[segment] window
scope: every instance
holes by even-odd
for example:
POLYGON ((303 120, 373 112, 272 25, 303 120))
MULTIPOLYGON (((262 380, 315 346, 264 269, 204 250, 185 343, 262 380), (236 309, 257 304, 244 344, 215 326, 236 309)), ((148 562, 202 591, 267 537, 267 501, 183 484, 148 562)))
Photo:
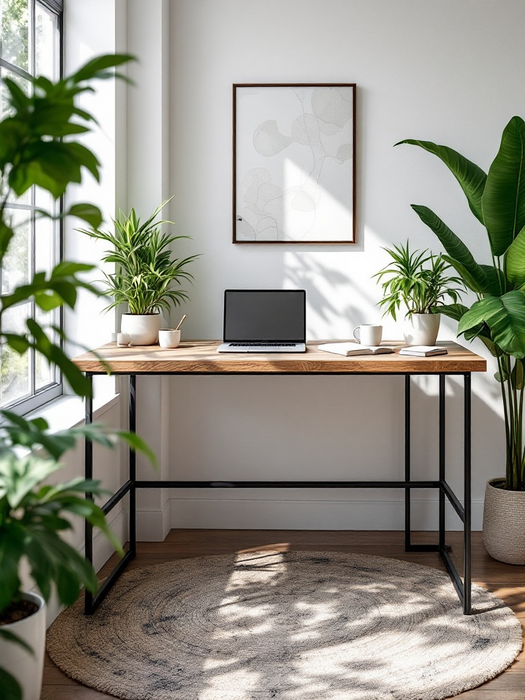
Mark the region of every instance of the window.
MULTIPOLYGON (((1 30, 0 63, 1 76, 13 79, 26 91, 32 89, 28 79, 31 75, 44 75, 52 80, 60 77, 61 65, 62 0, 0 0, 0 26, 1 30)), ((8 202, 6 207, 11 215, 15 234, 0 270, 0 293, 4 294, 30 279, 36 271, 49 271, 59 260, 61 244, 60 225, 51 219, 38 217, 36 212, 39 207, 58 214, 58 205, 46 191, 33 188, 19 199, 8 202)), ((0 350, 0 407, 25 412, 33 409, 62 393, 61 379, 56 369, 31 351, 22 357, 5 345, 0 350)), ((3 322, 5 330, 23 331, 27 317, 33 317, 42 325, 59 327, 61 323, 60 312, 43 315, 32 302, 16 305, 4 313, 3 322)), ((8 106, 4 89, 0 86, 0 114, 2 118, 7 114, 8 106)))

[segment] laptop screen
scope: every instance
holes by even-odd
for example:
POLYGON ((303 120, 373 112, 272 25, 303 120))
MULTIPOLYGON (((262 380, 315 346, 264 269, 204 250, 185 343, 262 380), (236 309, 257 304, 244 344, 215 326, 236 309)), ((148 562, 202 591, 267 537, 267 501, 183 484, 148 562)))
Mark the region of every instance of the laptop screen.
POLYGON ((305 342, 306 334, 305 304, 306 295, 305 290, 226 290, 224 301, 224 342, 305 342))

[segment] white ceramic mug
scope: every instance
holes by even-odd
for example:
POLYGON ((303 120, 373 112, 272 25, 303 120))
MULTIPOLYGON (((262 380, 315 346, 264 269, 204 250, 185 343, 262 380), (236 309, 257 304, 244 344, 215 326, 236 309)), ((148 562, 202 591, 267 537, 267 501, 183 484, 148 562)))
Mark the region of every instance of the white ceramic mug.
POLYGON ((160 347, 165 348, 175 348, 180 344, 181 331, 173 329, 165 328, 161 328, 159 331, 159 343, 160 347))
POLYGON ((380 345, 382 337, 382 325, 372 324, 362 324, 353 329, 353 337, 360 343, 364 345, 375 346, 380 345))
POLYGON ((120 346, 129 346, 131 342, 130 334, 126 333, 120 332, 117 335, 117 345, 120 346))

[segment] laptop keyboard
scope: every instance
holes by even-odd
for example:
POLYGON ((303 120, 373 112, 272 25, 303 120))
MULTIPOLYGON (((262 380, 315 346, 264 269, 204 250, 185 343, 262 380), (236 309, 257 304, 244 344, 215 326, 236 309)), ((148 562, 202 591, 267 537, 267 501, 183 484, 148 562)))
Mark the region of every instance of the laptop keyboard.
POLYGON ((297 345, 297 343, 282 343, 260 342, 247 342, 243 343, 237 342, 231 342, 230 345, 232 347, 259 347, 263 346, 266 347, 293 347, 297 345))

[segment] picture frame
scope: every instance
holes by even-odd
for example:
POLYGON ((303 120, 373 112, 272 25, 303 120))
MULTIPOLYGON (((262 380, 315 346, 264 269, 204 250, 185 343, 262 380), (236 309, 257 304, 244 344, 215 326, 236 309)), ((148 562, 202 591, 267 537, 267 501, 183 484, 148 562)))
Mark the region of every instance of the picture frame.
POLYGON ((250 83, 233 85, 233 244, 338 245, 356 243, 355 195, 356 191, 356 83, 250 83))

